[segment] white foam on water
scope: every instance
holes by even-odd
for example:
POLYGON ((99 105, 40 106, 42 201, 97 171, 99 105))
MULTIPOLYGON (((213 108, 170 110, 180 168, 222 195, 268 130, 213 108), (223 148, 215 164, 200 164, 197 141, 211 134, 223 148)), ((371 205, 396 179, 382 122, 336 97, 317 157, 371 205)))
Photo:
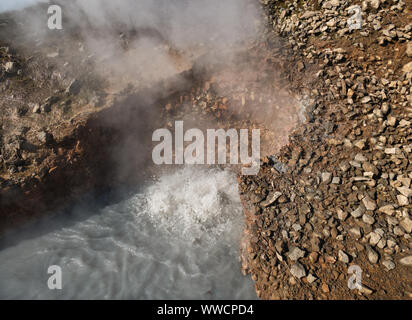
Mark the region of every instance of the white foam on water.
POLYGON ((197 169, 188 167, 164 176, 127 200, 92 212, 80 207, 73 209, 69 216, 60 215, 52 219, 44 219, 44 223, 36 225, 36 234, 25 235, 25 239, 1 239, 0 262, 0 298, 35 299, 256 299, 252 281, 241 275, 238 253, 243 217, 235 176, 230 171, 214 169, 197 169), (59 265, 62 269, 63 290, 49 290, 47 286, 47 270, 50 265, 59 265))

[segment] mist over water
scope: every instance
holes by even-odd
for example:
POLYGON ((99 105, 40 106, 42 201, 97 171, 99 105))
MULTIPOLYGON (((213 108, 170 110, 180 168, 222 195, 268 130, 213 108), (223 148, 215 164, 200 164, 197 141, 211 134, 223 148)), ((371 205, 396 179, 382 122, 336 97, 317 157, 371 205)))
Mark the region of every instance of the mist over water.
POLYGON ((69 216, 59 215, 36 226, 36 234, 22 240, 11 234, 0 240, 0 298, 35 299, 256 299, 251 279, 241 275, 238 251, 243 219, 243 215, 234 174, 229 171, 185 168, 162 177, 127 199, 95 211, 79 207, 72 210, 69 216), (62 268, 63 290, 49 290, 47 286, 47 268, 55 264, 62 268))

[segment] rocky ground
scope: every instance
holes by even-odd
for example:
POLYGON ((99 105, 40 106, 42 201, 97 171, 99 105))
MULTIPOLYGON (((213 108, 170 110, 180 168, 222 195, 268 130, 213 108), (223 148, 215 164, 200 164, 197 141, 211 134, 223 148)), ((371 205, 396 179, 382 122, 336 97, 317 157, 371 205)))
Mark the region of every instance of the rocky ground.
POLYGON ((275 156, 267 158, 258 176, 239 178, 241 194, 247 217, 243 246, 243 271, 251 274, 259 297, 263 299, 412 299, 412 185, 412 95, 411 88, 412 78, 411 19, 412 1, 265 1, 269 25, 273 26, 273 32, 288 41, 284 48, 300 73, 314 73, 316 80, 309 83, 301 83, 298 76, 291 74, 290 79, 296 91, 308 95, 307 121, 292 133, 288 144, 275 156), (363 26, 361 30, 349 30, 347 23, 349 5, 359 4, 362 9, 363 26), (362 288, 348 289, 349 269, 354 264, 362 269, 362 288))

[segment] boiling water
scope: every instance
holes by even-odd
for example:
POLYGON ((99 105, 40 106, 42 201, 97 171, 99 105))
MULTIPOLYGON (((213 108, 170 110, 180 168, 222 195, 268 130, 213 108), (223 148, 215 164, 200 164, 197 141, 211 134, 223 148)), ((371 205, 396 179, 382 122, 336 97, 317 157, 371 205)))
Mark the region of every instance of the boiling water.
POLYGON ((238 252, 243 216, 235 178, 232 172, 215 169, 204 170, 185 168, 163 177, 125 200, 96 210, 79 206, 71 210, 70 214, 62 214, 46 219, 16 233, 5 236, 0 243, 0 298, 35 299, 244 299, 256 299, 251 278, 241 276, 238 252), (62 290, 50 290, 47 285, 48 277, 47 270, 52 264, 62 268, 62 290))

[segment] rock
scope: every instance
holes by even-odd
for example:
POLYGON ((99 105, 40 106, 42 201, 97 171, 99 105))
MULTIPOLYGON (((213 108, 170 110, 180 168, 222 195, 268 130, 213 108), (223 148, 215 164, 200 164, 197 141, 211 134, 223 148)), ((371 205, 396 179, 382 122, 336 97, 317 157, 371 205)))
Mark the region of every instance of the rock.
POLYGON ((371 263, 376 264, 378 262, 379 258, 379 256, 377 252, 371 248, 368 248, 367 253, 368 259, 371 263))
POLYGON ((269 193, 269 194, 266 199, 266 200, 261 203, 261 204, 263 207, 267 207, 277 201, 282 194, 281 192, 271 192, 273 193, 269 193))
POLYGON ((406 46, 406 53, 408 57, 412 57, 412 41, 409 41, 406 46))
POLYGON ((297 64, 297 68, 298 72, 302 72, 305 68, 305 66, 303 62, 301 61, 300 60, 297 64))
POLYGON ((361 206, 359 206, 359 207, 351 212, 351 214, 354 218, 358 218, 362 216, 364 213, 364 208, 361 206))
POLYGON ((302 226, 299 224, 296 223, 292 225, 293 230, 297 232, 301 230, 302 230, 302 226))
POLYGON ((394 269, 395 267, 395 263, 392 261, 390 260, 386 260, 382 262, 382 266, 383 264, 385 268, 389 271, 394 269))
POLYGON ((340 184, 341 182, 341 181, 340 177, 333 177, 332 182, 332 184, 340 184))
POLYGON ((399 206, 405 206, 409 205, 409 201, 407 197, 403 195, 397 195, 397 198, 399 206))
POLYGON ((364 285, 362 285, 359 291, 364 294, 369 295, 373 293, 374 291, 366 286, 364 285))
POLYGON ((374 211, 376 208, 376 202, 369 197, 370 196, 365 196, 362 200, 363 203, 365 207, 368 211, 374 211))
POLYGON ((343 221, 347 218, 348 214, 347 212, 342 210, 343 209, 338 208, 337 211, 338 219, 342 221, 343 221))
POLYGON ((358 162, 364 162, 368 160, 362 153, 358 153, 357 155, 356 153, 354 160, 358 162))
POLYGON ((325 183, 330 183, 332 178, 332 174, 328 172, 323 172, 322 175, 322 182, 325 183))
POLYGON ((307 277, 307 280, 309 284, 311 284, 317 280, 317 278, 311 274, 310 273, 307 277))
POLYGON ((37 134, 37 136, 38 140, 42 143, 47 145, 53 142, 54 139, 52 134, 49 133, 45 131, 43 131, 37 134))
POLYGON ((399 262, 403 265, 408 266, 412 266, 412 255, 408 255, 410 256, 407 256, 399 260, 399 262))
POLYGON ((371 97, 370 96, 366 96, 361 99, 361 103, 365 104, 370 102, 371 101, 371 97))
POLYGON ((403 66, 402 71, 405 73, 411 73, 412 71, 412 61, 408 63, 403 66))
POLYGON ((295 277, 299 279, 306 276, 306 272, 304 268, 300 263, 297 262, 293 264, 290 270, 291 274, 295 277))
POLYGON ((296 261, 301 258, 304 257, 305 253, 306 252, 297 247, 291 247, 291 248, 288 253, 288 256, 292 261, 296 261))
POLYGON ((379 9, 380 5, 380 0, 369 0, 369 3, 371 7, 372 8, 376 10, 379 9))
POLYGON ((400 226, 408 233, 412 233, 412 220, 408 217, 404 218, 400 223, 400 226))
POLYGON ((410 128, 411 126, 411 122, 404 119, 402 119, 399 123, 399 127, 403 127, 410 128))
POLYGON ((370 225, 373 225, 375 221, 375 219, 371 216, 367 214, 365 214, 362 216, 362 220, 366 223, 370 225))
POLYGON ((395 212, 394 207, 392 204, 390 204, 379 208, 378 211, 386 214, 390 216, 392 216, 394 213, 395 212))
POLYGON ((361 139, 362 140, 358 140, 353 143, 354 146, 362 150, 365 148, 366 144, 365 145, 365 140, 361 139))
POLYGON ((359 239, 362 235, 359 227, 354 227, 350 229, 349 228, 349 232, 355 239, 359 239))
POLYGON ((323 283, 321 287, 321 288, 324 293, 328 293, 330 291, 329 286, 325 283, 323 283))
POLYGON ((331 28, 336 26, 336 20, 337 19, 334 18, 330 19, 329 22, 328 20, 326 24, 328 27, 332 27, 331 28))
POLYGON ((309 259, 312 263, 316 263, 318 259, 319 254, 316 252, 311 252, 309 255, 309 259))
POLYGON ((348 255, 344 252, 345 251, 339 250, 338 255, 338 260, 342 262, 347 264, 348 262, 349 264, 349 259, 348 255))
POLYGON ((411 197, 412 195, 412 189, 410 189, 406 187, 397 187, 397 189, 403 196, 407 197, 411 197))
POLYGON ((40 113, 41 109, 39 104, 35 104, 32 111, 34 113, 40 113))
POLYGON ((404 231, 401 227, 397 226, 395 228, 394 226, 393 232, 396 236, 400 236, 399 237, 404 235, 404 231))
POLYGON ((369 239, 370 244, 374 246, 377 245, 380 240, 381 240, 382 236, 376 232, 372 232, 367 235, 367 236, 369 239))
POLYGON ((67 88, 66 91, 67 94, 71 94, 76 95, 80 92, 81 86, 81 84, 79 80, 75 79, 74 80, 73 79, 67 88))
POLYGON ((6 62, 4 65, 5 72, 8 73, 15 73, 17 68, 16 69, 16 64, 13 62, 6 62))
POLYGON ((385 148, 384 152, 389 155, 393 155, 397 154, 397 148, 385 148))
POLYGON ((338 0, 330 0, 329 2, 332 7, 336 7, 340 6, 340 1, 338 0))
POLYGON ((317 13, 314 11, 305 11, 303 15, 302 13, 301 19, 306 19, 310 18, 314 16, 316 16, 317 13))

